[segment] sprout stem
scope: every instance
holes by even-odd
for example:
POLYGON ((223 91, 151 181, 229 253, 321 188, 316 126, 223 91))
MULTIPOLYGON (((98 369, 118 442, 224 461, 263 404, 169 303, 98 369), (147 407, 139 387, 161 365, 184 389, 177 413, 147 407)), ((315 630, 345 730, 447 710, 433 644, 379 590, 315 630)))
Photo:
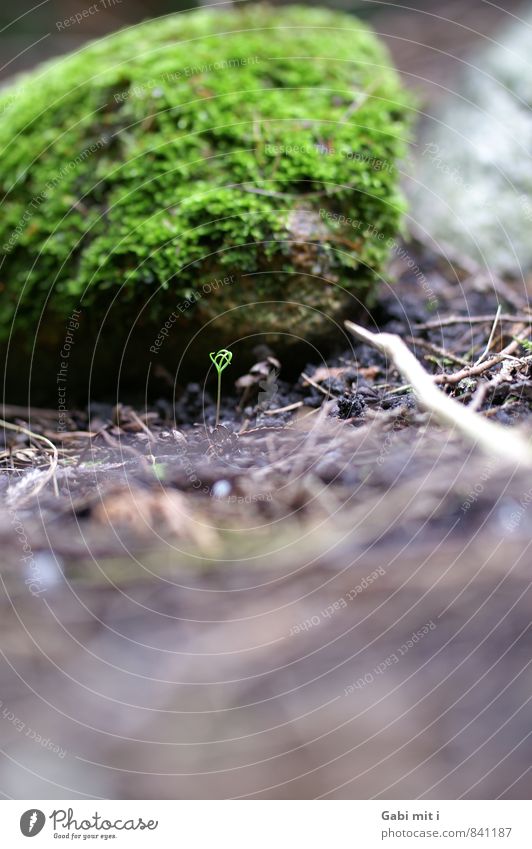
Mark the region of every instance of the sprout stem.
POLYGON ((219 423, 220 410, 221 396, 221 371, 218 371, 218 385, 217 398, 216 417, 215 426, 218 427, 219 423))
POLYGON ((223 370, 231 363, 232 357, 232 353, 226 349, 222 349, 216 353, 212 352, 210 354, 210 358, 216 369, 218 374, 218 388, 217 395, 216 418, 215 426, 218 427, 219 423, 221 399, 221 375, 223 370))

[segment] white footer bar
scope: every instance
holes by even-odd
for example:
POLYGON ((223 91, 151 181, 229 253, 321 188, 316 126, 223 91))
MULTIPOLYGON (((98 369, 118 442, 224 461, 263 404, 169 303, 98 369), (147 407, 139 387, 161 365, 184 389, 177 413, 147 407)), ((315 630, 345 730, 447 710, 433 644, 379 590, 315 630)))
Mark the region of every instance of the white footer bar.
POLYGON ((7 848, 22 846, 44 847, 66 845, 185 847, 189 849, 210 849, 220 846, 236 849, 325 849, 332 846, 367 849, 374 847, 404 847, 408 849, 422 849, 426 847, 491 847, 495 849, 526 848, 532 845, 530 823, 530 803, 526 801, 255 801, 160 801, 153 800, 55 801, 8 801, 0 802, 1 844, 7 848), (34 837, 35 845, 27 840, 34 837))

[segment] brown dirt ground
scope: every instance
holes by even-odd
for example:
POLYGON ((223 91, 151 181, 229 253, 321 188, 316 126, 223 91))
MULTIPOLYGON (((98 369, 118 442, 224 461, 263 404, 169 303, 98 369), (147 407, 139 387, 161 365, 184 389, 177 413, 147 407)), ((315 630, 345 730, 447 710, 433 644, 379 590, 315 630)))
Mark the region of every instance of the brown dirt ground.
MULTIPOLYGON (((200 386, 188 385, 174 406, 162 400, 148 410, 100 405, 72 414, 71 433, 59 440, 53 411, 6 409, 9 418, 51 438, 60 448, 55 478, 34 495, 49 467, 50 453, 26 435, 7 432, 1 479, 4 502, 0 531, 4 560, 1 600, 3 639, 0 745, 5 754, 0 780, 7 795, 43 798, 248 796, 257 797, 528 797, 530 611, 529 548, 532 519, 529 475, 481 453, 430 419, 390 362, 369 347, 354 342, 322 364, 307 364, 303 377, 287 380, 273 350, 245 380, 246 398, 226 380, 221 427, 214 428, 214 404, 200 386), (264 409, 257 410, 258 393, 268 387, 264 409)), ((399 282, 382 290, 377 327, 400 334, 429 371, 452 376, 484 351, 498 302, 505 316, 493 338, 492 352, 514 343, 515 369, 501 382, 501 363, 444 389, 466 405, 474 399, 481 415, 528 431, 532 383, 527 348, 513 340, 529 336, 516 285, 491 281, 412 242, 393 270, 399 282), (407 261, 411 256, 425 277, 429 300, 419 297, 419 280, 407 261)))

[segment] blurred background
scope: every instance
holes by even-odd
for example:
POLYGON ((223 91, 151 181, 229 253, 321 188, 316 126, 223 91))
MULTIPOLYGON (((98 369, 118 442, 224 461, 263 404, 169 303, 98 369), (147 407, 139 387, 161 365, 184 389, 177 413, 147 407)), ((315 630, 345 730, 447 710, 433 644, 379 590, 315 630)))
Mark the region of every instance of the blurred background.
MULTIPOLYGON (((397 65, 411 85, 430 89, 434 97, 438 97, 442 86, 451 86, 453 75, 462 64, 459 60, 467 56, 476 43, 500 30, 501 25, 509 23, 513 17, 529 8, 529 4, 513 0, 497 5, 477 0, 466 3, 461 0, 415 0, 403 4, 373 0, 328 0, 328 2, 299 4, 328 6, 353 14, 369 22, 386 41, 397 65)), ((232 5, 182 2, 178 0, 101 0, 96 5, 86 0, 45 0, 39 3, 23 0, 18 4, 6 3, 0 9, 0 79, 4 79, 51 57, 74 50, 90 40, 151 18, 204 5, 232 5), (95 5, 99 11, 88 15, 80 22, 61 28, 61 22, 95 5)), ((271 5, 283 5, 276 1, 271 5)))

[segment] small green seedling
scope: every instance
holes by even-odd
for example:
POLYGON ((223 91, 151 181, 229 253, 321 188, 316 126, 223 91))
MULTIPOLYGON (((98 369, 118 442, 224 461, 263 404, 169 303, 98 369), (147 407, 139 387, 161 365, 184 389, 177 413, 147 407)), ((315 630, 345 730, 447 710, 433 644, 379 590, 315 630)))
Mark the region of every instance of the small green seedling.
POLYGON ((216 368, 218 375, 217 408, 216 406, 216 422, 215 426, 218 427, 219 422, 221 395, 221 376, 224 369, 231 363, 233 353, 226 349, 220 349, 217 353, 211 352, 210 354, 210 358, 216 368))

